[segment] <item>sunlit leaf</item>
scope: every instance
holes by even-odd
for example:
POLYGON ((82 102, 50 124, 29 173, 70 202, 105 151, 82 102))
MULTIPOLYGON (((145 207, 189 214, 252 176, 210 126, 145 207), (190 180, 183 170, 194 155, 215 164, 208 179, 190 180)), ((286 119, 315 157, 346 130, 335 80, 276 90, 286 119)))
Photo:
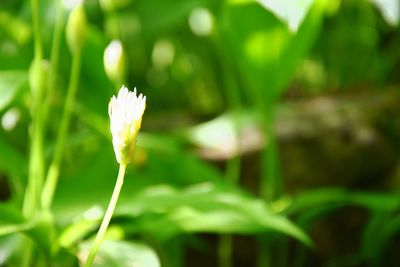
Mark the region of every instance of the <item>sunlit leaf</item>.
POLYGON ((26 71, 12 70, 9 70, 5 71, 0 71, 0 111, 3 109, 12 102, 14 98, 27 80, 28 76, 26 71))
POLYGON ((21 178, 24 173, 24 168, 26 165, 26 160, 23 154, 10 143, 8 139, 4 133, 0 131, 0 170, 5 174, 6 174, 10 184, 16 192, 22 191, 23 187, 22 180, 21 178))
POLYGON ((400 2, 397 0, 369 0, 376 5, 376 6, 381 12, 383 16, 388 23, 392 25, 396 25, 399 23, 400 17, 400 2))
MULTIPOLYGON (((172 187, 164 186, 151 188, 136 197, 120 206, 116 214, 137 217, 146 214, 157 214, 162 217, 165 216, 180 230, 186 232, 238 233, 243 234, 252 234, 271 231, 279 232, 293 237, 310 246, 311 241, 303 231, 292 223, 285 217, 271 212, 262 200, 252 198, 225 187, 218 188, 210 184, 202 184, 183 190, 178 190, 172 187)), ((178 229, 174 228, 172 233, 178 229)))
POLYGON ((253 2, 257 2, 267 10, 275 15, 280 19, 286 23, 292 32, 296 32, 303 21, 312 5, 316 0, 298 0, 294 1, 288 0, 228 0, 232 4, 244 4, 253 2))
POLYGON ((232 55, 235 55, 236 64, 251 90, 251 96, 256 99, 263 100, 264 105, 268 106, 268 103, 273 102, 285 89, 289 83, 301 59, 303 59, 311 47, 316 36, 320 28, 325 8, 325 1, 315 1, 300 27, 296 33, 290 32, 284 24, 270 13, 265 11, 262 7, 254 3, 248 3, 241 5, 234 5, 226 9, 224 16, 223 30, 225 38, 230 46, 232 55), (248 23, 241 23, 245 18, 248 23))
POLYGON ((295 1, 289 0, 257 0, 261 5, 272 12, 287 23, 289 27, 292 31, 296 31, 299 27, 304 19, 308 11, 311 7, 314 1, 315 0, 299 0, 295 1))
MULTIPOLYGON (((106 240, 101 245, 99 251, 96 256, 95 260, 93 264, 94 267, 124 267, 128 266, 143 267, 161 267, 160 262, 158 257, 155 251, 146 245, 139 243, 130 242, 126 241, 122 241, 106 240)), ((82 244, 81 250, 81 254, 86 254, 90 248, 90 243, 82 244)))

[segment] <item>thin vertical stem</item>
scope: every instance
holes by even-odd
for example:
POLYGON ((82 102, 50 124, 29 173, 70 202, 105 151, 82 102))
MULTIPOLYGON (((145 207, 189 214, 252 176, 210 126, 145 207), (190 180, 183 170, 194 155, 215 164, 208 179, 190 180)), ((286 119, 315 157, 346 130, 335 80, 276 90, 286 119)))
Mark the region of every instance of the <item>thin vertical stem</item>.
POLYGON ((23 209, 23 214, 28 218, 33 216, 40 203, 40 194, 42 187, 44 175, 44 167, 43 138, 44 131, 43 126, 43 110, 41 105, 45 90, 45 82, 44 84, 45 74, 42 59, 42 40, 40 30, 40 17, 38 0, 31 0, 32 17, 34 32, 34 58, 30 70, 30 84, 32 95, 32 114, 31 137, 29 161, 28 180, 24 198, 23 209))
POLYGON ((261 242, 259 242, 259 247, 260 245, 259 252, 257 259, 257 266, 260 267, 268 267, 272 266, 271 263, 271 258, 270 251, 268 245, 265 244, 261 242))
POLYGON ((262 121, 262 129, 264 134, 264 138, 267 144, 266 148, 264 149, 261 158, 262 164, 261 191, 261 195, 266 201, 270 201, 274 200, 279 197, 281 190, 282 184, 281 186, 279 166, 278 151, 277 143, 273 127, 274 123, 275 108, 272 103, 264 112, 265 116, 264 121, 262 121))
POLYGON ((81 60, 82 54, 80 49, 77 52, 73 54, 72 70, 71 71, 69 85, 67 92, 64 108, 60 124, 59 129, 52 160, 50 164, 42 194, 42 207, 45 209, 49 209, 53 200, 54 195, 58 182, 60 165, 62 158, 64 148, 70 120, 71 116, 76 93, 78 87, 80 72, 81 64, 81 60))
MULTIPOLYGON (((42 187, 44 175, 44 169, 43 136, 44 132, 43 125, 43 110, 40 104, 42 101, 45 90, 44 77, 45 75, 42 63, 42 40, 40 28, 40 9, 38 0, 31 0, 31 7, 34 38, 34 59, 30 71, 30 84, 32 95, 32 113, 31 136, 29 160, 28 179, 24 197, 22 210, 23 214, 26 218, 31 218, 35 213, 40 203, 40 195, 42 187)), ((22 256, 23 260, 20 263, 22 267, 29 267, 33 256, 33 246, 31 242, 27 242, 22 249, 22 256)))
POLYGON ((33 23, 34 39, 34 53, 35 59, 40 60, 41 60, 43 56, 42 51, 42 41, 40 27, 40 11, 39 0, 31 0, 32 19, 33 23))
MULTIPOLYGON (((274 127, 275 106, 271 99, 269 106, 260 105, 260 114, 264 115, 263 121, 261 121, 261 125, 264 136, 264 139, 267 144, 261 155, 261 191, 260 193, 263 199, 268 202, 277 199, 281 192, 281 180, 279 168, 278 150, 274 131, 274 127)), ((259 244, 258 267, 267 267, 272 266, 272 262, 271 255, 272 255, 270 243, 267 237, 261 237, 259 244)))
MULTIPOLYGON (((228 106, 232 112, 232 118, 235 138, 237 151, 233 152, 237 154, 227 161, 225 176, 227 181, 233 185, 237 185, 239 181, 240 177, 241 160, 239 155, 240 151, 240 141, 238 116, 240 116, 241 106, 241 100, 239 87, 235 78, 235 70, 231 61, 231 57, 228 55, 226 50, 221 45, 223 41, 220 34, 217 31, 216 36, 216 40, 215 44, 219 54, 223 72, 223 80, 227 102, 228 106)), ((224 234, 219 237, 217 246, 218 260, 218 267, 233 267, 233 262, 232 256, 233 252, 233 236, 230 234, 224 234)))
POLYGON ((120 164, 119 169, 117 180, 107 210, 103 219, 100 227, 92 246, 86 261, 83 267, 88 267, 92 266, 93 262, 103 240, 107 229, 115 209, 118 199, 124 180, 125 173, 126 169, 126 164, 120 164))
POLYGON ((219 237, 218 244, 218 262, 219 260, 218 266, 221 267, 231 267, 232 265, 232 251, 233 253, 232 241, 233 237, 229 234, 224 234, 219 237))
MULTIPOLYGON (((62 38, 62 34, 64 15, 64 10, 62 4, 62 0, 57 0, 56 7, 56 17, 53 36, 52 43, 50 58, 50 65, 48 81, 48 91, 47 96, 44 103, 44 113, 47 117, 52 97, 53 99, 54 92, 56 85, 57 75, 59 64, 60 50, 60 46, 62 38)), ((46 116, 45 121, 48 120, 46 116)))

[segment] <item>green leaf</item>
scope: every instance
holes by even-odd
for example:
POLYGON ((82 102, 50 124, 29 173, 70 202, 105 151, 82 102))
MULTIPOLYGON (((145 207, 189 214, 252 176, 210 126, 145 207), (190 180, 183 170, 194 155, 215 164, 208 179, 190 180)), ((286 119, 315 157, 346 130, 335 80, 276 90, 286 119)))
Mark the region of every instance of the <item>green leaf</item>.
POLYGON ((12 224, 21 223, 25 221, 20 211, 15 207, 9 204, 1 203, 0 204, 0 225, 12 224))
MULTIPOLYGON (((65 225, 70 223, 75 217, 94 206, 105 208, 111 195, 117 173, 118 168, 111 142, 100 139, 98 144, 94 145, 102 149, 86 155, 80 154, 81 160, 77 163, 73 162, 73 171, 63 172, 60 181, 53 206, 57 221, 61 224, 65 225)), ((180 149, 174 149, 173 145, 175 142, 171 141, 171 147, 169 147, 169 138, 163 139, 163 145, 153 142, 154 136, 144 135, 143 145, 150 149, 144 151, 145 155, 145 159, 144 166, 136 171, 132 166, 128 168, 123 188, 119 200, 119 204, 132 200, 132 195, 136 194, 148 186, 163 183, 167 180, 178 187, 183 187, 195 183, 210 181, 217 184, 223 182, 220 173, 212 166, 197 158, 191 154, 180 149)), ((141 135, 139 135, 138 145, 141 143, 141 135)), ((80 143, 85 142, 84 140, 80 139, 80 143)))
MULTIPOLYGON (((59 243, 62 247, 69 248, 75 244, 96 228, 101 220, 101 217, 99 216, 95 218, 86 218, 85 216, 81 216, 75 220, 62 231, 59 237, 59 243)), ((104 215, 102 213, 98 215, 104 215)))
POLYGON ((19 91, 26 82, 28 77, 26 71, 14 70, 8 70, 6 71, 0 71, 0 111, 4 109, 5 107, 11 103, 19 91))
MULTIPOLYGON (((169 220, 176 228, 168 227, 173 235, 178 230, 184 232, 201 232, 224 233, 254 234, 263 232, 274 231, 286 234, 297 239, 310 246, 311 241, 303 231, 292 223, 284 216, 274 213, 265 205, 264 201, 244 195, 227 187, 217 187, 208 182, 181 190, 168 186, 163 186, 151 187, 136 197, 120 206, 116 212, 116 215, 139 217, 148 214, 153 214, 149 218, 148 222, 159 221, 153 217, 158 215, 160 218, 166 220, 161 223, 167 225, 169 220)), ((140 222, 145 225, 145 229, 156 232, 160 229, 160 223, 152 224, 156 227, 151 230, 145 221, 140 222)))
POLYGON ((26 221, 20 211, 15 207, 11 205, 7 204, 0 204, 0 236, 18 233, 24 233, 26 234, 35 241, 37 245, 41 247, 46 253, 50 252, 51 242, 50 240, 52 236, 53 232, 52 226, 53 224, 51 214, 47 213, 42 213, 36 217, 29 221, 26 221))
POLYGON ((229 3, 235 5, 247 4, 252 2, 256 2, 270 12, 272 12, 275 16, 288 25, 289 29, 294 32, 298 30, 299 27, 302 23, 313 4, 316 0, 298 0, 294 1, 290 0, 229 0, 229 3))
POLYGON ((261 136, 261 130, 255 114, 250 112, 237 112, 233 113, 222 114, 218 117, 211 120, 187 129, 185 133, 187 139, 194 145, 198 146, 203 156, 213 159, 228 159, 238 154, 249 152, 262 148, 264 144, 264 140, 261 136), (248 137, 252 135, 252 139, 248 137))
POLYGON ((386 21, 388 23, 394 26, 395 26, 399 23, 400 17, 400 2, 397 0, 369 0, 374 4, 375 4, 377 8, 381 11, 382 15, 386 21))
POLYGON ((298 0, 294 1, 290 0, 257 0, 258 3, 268 10, 272 12, 279 18, 287 23, 291 31, 297 31, 302 22, 306 16, 307 13, 313 4, 314 0, 298 0))
POLYGON ((31 225, 27 223, 26 222, 23 216, 19 210, 15 207, 11 205, 7 204, 0 204, 0 236, 15 233, 21 232, 31 228, 31 225))
POLYGON ((186 19, 191 10, 197 6, 204 4, 205 0, 174 0, 168 1, 148 0, 142 1, 137 1, 137 5, 134 7, 135 12, 138 12, 142 22, 143 32, 146 34, 152 34, 160 32, 164 32, 170 28, 176 26, 176 24, 186 23, 186 19))
POLYGON ((284 212, 286 214, 298 214, 312 210, 314 211, 319 208, 325 209, 330 206, 333 207, 338 207, 347 205, 363 207, 372 210, 378 210, 390 212, 396 210, 400 205, 400 197, 396 194, 365 192, 352 192, 343 188, 324 188, 303 193, 289 200, 284 212))
POLYGON ((364 231, 362 236, 363 240, 361 250, 362 255, 370 262, 375 264, 371 266, 377 266, 382 265, 378 263, 382 260, 383 253, 390 243, 400 231, 400 218, 396 212, 390 213, 379 211, 375 211, 372 215, 364 231))
POLYGON ((0 266, 18 266, 18 264, 12 263, 11 262, 12 260, 18 256, 19 256, 20 259, 20 251, 17 250, 21 247, 23 240, 23 236, 19 235, 8 235, 6 236, 1 236, 0 239, 0 245, 2 253, 2 257, 0 259, 0 266))
MULTIPOLYGON (((156 253, 153 249, 146 245, 139 243, 130 242, 124 241, 116 241, 106 240, 101 244, 100 248, 93 265, 95 267, 124 267, 128 266, 143 267, 161 267, 160 262, 158 257, 156 253)), ((91 246, 91 243, 84 243, 81 247, 81 252, 85 254, 87 253, 91 246)))
POLYGON ((14 147, 9 141, 7 137, 4 132, 0 131, 0 171, 4 173, 8 179, 9 183, 15 191, 17 193, 22 193, 23 189, 23 183, 21 179, 26 169, 26 160, 23 154, 14 147))
POLYGON ((253 3, 248 3, 241 5, 228 6, 225 10, 222 20, 222 32, 232 55, 237 60, 236 64, 247 85, 251 90, 253 98, 261 100, 261 98, 267 107, 269 102, 278 98, 289 83, 299 63, 307 54, 320 28, 325 9, 325 1, 318 1, 314 2, 303 22, 295 34, 289 31, 287 27, 277 18, 273 14, 266 12, 260 5, 253 3), (243 24, 243 19, 247 22, 243 24))

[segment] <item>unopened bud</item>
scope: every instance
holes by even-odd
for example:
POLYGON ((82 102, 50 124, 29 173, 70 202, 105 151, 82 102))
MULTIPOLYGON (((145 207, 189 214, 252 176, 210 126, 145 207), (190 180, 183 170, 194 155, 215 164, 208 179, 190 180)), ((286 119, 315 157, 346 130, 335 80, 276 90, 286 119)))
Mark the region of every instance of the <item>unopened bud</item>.
POLYGON ((105 49, 103 58, 105 71, 107 75, 110 80, 116 83, 120 83, 124 79, 125 71, 125 55, 122 44, 119 40, 113 40, 105 49))
POLYGON ((72 53, 76 53, 77 51, 81 50, 83 46, 85 41, 87 28, 87 24, 85 12, 83 5, 77 5, 71 12, 69 16, 66 29, 66 33, 67 43, 69 48, 72 53))
POLYGON ((47 78, 48 71, 49 67, 48 66, 48 62, 44 60, 36 60, 36 59, 32 61, 32 62, 29 69, 29 84, 31 91, 32 96, 35 100, 40 102, 42 100, 44 92, 45 81, 47 78))

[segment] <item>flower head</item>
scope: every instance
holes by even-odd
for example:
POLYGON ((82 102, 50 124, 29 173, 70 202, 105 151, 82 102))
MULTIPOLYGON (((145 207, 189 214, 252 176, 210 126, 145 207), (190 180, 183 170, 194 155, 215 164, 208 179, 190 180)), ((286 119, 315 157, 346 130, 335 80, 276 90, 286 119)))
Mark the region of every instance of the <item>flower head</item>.
POLYGON ((110 118, 110 127, 114 149, 118 163, 123 164, 127 164, 131 162, 133 152, 135 147, 136 139, 139 129, 140 129, 142 117, 146 106, 146 97, 141 94, 138 97, 136 93, 136 87, 132 93, 124 86, 122 86, 116 98, 114 95, 110 100, 108 109, 110 118))

